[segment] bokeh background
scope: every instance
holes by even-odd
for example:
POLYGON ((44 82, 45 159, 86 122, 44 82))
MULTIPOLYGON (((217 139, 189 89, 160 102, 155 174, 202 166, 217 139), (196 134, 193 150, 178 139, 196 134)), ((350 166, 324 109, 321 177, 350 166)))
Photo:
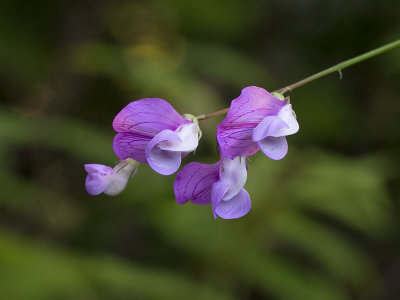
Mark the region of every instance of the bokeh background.
MULTIPOLYGON (((113 131, 111 125, 114 117, 128 102, 147 97, 159 97, 167 100, 181 113, 203 114, 224 108, 247 86, 256 85, 272 91, 339 62, 399 38, 400 34, 400 1, 348 1, 175 0, 21 1, 2 0, 0 8, 0 299, 275 299, 334 300, 357 299, 400 299, 400 151, 400 48, 344 70, 342 80, 336 73, 293 91, 290 96, 300 124, 300 132, 289 138, 289 153, 282 161, 272 161, 260 153, 250 158, 247 188, 252 198, 252 210, 246 217, 236 220, 213 220, 210 206, 177 205, 173 193, 174 175, 166 177, 157 174, 144 164, 125 190, 119 197, 89 196, 84 189, 84 163, 114 164, 117 160, 112 150, 113 131)), ((203 137, 196 153, 185 158, 184 164, 193 160, 212 164, 217 160, 215 128, 223 116, 201 122, 203 137)))

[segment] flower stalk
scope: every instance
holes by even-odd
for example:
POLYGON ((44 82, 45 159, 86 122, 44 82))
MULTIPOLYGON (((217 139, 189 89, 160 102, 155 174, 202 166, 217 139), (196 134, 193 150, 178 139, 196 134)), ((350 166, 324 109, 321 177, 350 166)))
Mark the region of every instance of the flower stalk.
MULTIPOLYGON (((400 39, 360 55, 337 64, 333 66, 322 71, 312 75, 292 84, 277 90, 273 92, 276 92, 282 94, 289 92, 298 87, 302 86, 311 82, 318 79, 335 72, 339 72, 340 79, 342 75, 341 71, 346 68, 353 65, 393 49, 400 46, 400 39)), ((209 114, 199 115, 197 118, 199 121, 211 118, 220 115, 225 114, 229 111, 229 107, 209 114)))

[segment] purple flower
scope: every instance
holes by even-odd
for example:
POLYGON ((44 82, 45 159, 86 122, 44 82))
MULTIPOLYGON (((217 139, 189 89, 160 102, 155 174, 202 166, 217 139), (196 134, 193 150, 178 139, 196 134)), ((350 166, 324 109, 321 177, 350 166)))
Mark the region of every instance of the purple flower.
POLYGON ((197 148, 201 133, 195 117, 190 115, 185 115, 186 118, 178 114, 170 104, 163 99, 155 98, 148 98, 132 102, 118 113, 113 122, 113 129, 118 132, 114 139, 113 145, 114 151, 120 159, 131 158, 143 163, 147 162, 153 170, 163 175, 169 175, 177 171, 181 163, 181 158, 197 148))
POLYGON ((256 153, 260 149, 267 156, 275 160, 281 159, 287 154, 288 148, 287 142, 285 136, 294 134, 300 129, 294 113, 290 104, 269 93, 265 90, 259 87, 252 86, 243 89, 240 96, 232 101, 230 109, 226 117, 217 127, 217 139, 222 151, 222 155, 231 159, 237 156, 250 156, 256 153))
POLYGON ((129 178, 133 176, 136 173, 139 163, 131 159, 127 159, 120 162, 113 168, 104 165, 96 164, 88 164, 84 165, 85 169, 88 173, 85 184, 87 192, 92 195, 97 195, 103 193, 112 196, 116 195, 122 192, 125 188, 127 184, 129 178))
POLYGON ((218 163, 209 165, 210 164, 191 163, 185 166, 178 174, 174 185, 174 189, 176 200, 180 205, 190 201, 197 204, 204 205, 212 202, 212 207, 214 218, 220 217, 226 219, 240 218, 249 212, 251 205, 249 194, 243 187, 247 178, 247 170, 245 157, 236 157, 232 160, 227 158, 222 159, 218 163))

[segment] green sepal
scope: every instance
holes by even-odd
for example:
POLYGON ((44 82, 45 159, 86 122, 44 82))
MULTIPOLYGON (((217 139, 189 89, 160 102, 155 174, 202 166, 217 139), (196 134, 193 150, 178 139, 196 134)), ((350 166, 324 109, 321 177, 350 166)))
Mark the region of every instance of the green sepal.
POLYGON ((193 123, 197 124, 198 130, 198 139, 200 140, 202 136, 202 132, 199 126, 198 118, 195 116, 191 114, 183 114, 183 117, 188 120, 193 122, 193 123))
POLYGON ((285 96, 284 95, 277 92, 272 92, 271 94, 280 100, 283 100, 281 101, 285 100, 285 96))

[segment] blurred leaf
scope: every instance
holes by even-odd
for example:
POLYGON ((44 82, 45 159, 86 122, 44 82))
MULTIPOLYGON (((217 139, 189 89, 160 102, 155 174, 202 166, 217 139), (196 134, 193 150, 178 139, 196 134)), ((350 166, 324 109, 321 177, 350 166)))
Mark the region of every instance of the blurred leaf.
POLYGON ((68 254, 59 250, 23 241, 2 231, 0 235, 0 285, 2 296, 8 299, 98 299, 156 299, 180 299, 184 298, 197 299, 233 299, 228 294, 169 271, 154 270, 129 264, 123 261, 99 255, 88 257, 84 255, 68 254))
POLYGON ((0 138, 3 143, 7 142, 7 144, 44 145, 60 149, 76 156, 82 159, 93 161, 101 161, 107 158, 111 161, 117 161, 118 159, 112 156, 112 148, 111 144, 112 138, 112 130, 110 125, 109 136, 79 121, 54 118, 42 118, 13 113, 0 109, 0 138))
POLYGON ((193 68, 196 71, 203 75, 209 80, 213 80, 216 82, 223 83, 236 88, 243 88, 246 86, 253 86, 251 85, 270 87, 275 86, 271 76, 258 62, 249 57, 225 47, 216 45, 206 45, 198 43, 190 43, 188 50, 187 64, 193 68))

